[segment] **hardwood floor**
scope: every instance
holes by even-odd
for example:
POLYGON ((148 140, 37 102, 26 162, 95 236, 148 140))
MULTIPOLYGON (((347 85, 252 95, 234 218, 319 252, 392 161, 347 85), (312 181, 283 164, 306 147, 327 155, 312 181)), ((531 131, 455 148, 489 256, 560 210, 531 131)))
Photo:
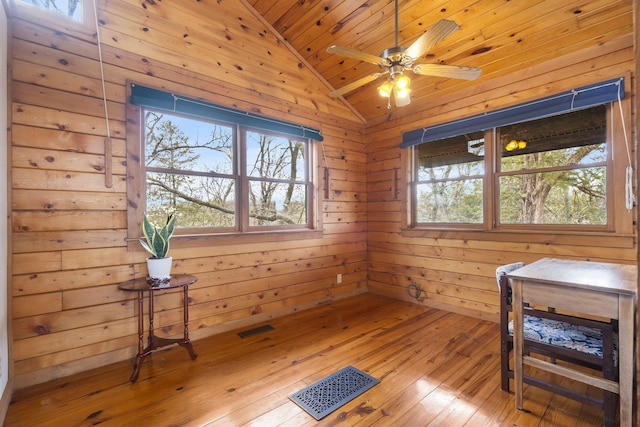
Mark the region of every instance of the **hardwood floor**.
POLYGON ((194 342, 198 358, 192 362, 183 348, 174 347, 160 351, 144 360, 137 383, 128 382, 133 361, 120 362, 101 368, 15 392, 4 426, 141 426, 310 426, 314 425, 379 426, 577 426, 602 425, 602 414, 594 408, 527 386, 525 390, 525 411, 515 411, 513 393, 501 392, 499 376, 499 332, 497 324, 369 294, 365 294, 270 321, 275 330, 242 339, 234 331, 194 342), (382 380, 379 384, 318 422, 287 398, 291 394, 350 364, 382 380))

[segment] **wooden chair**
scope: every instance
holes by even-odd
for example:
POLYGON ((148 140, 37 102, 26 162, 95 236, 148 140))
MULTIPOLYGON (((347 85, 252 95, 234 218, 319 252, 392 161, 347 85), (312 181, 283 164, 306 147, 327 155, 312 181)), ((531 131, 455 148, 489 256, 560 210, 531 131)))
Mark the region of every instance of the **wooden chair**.
MULTIPOLYGON (((552 307, 542 309, 526 306, 524 314, 524 354, 535 354, 547 357, 553 361, 559 360, 569 363, 582 366, 602 372, 603 378, 617 380, 617 373, 616 322, 605 322, 556 313, 552 307)), ((496 276, 500 293, 501 370, 501 389, 509 393, 509 380, 515 378, 510 363, 510 354, 513 349, 513 322, 509 316, 512 311, 511 298, 511 286, 506 274, 526 265, 521 262, 497 267, 496 276)), ((526 383, 586 404, 600 408, 604 411, 605 426, 615 425, 616 403, 617 394, 605 391, 601 399, 536 377, 524 375, 522 380, 526 383)))

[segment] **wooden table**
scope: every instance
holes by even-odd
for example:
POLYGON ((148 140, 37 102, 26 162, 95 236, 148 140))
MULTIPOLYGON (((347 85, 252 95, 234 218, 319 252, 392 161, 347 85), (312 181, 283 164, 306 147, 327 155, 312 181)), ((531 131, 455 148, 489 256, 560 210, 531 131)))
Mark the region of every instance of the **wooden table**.
POLYGON ((626 265, 545 258, 514 271, 507 276, 512 279, 514 324, 514 353, 515 402, 517 409, 523 409, 523 363, 619 394, 620 398, 620 426, 632 426, 634 362, 634 319, 637 294, 637 268, 633 265, 626 265), (619 319, 619 341, 618 346, 619 364, 619 383, 527 356, 523 356, 524 343, 523 330, 523 303, 539 304, 586 315, 597 316, 610 319, 619 319))
POLYGON ((198 281, 195 276, 182 274, 172 276, 169 283, 161 287, 151 287, 146 278, 140 278, 131 280, 120 284, 119 289, 126 291, 137 292, 138 306, 138 350, 134 365, 133 372, 130 378, 130 382, 135 382, 138 377, 140 365, 144 358, 156 350, 169 345, 176 344, 185 348, 193 361, 197 357, 189 338, 188 325, 189 321, 188 310, 188 286, 198 281), (154 335, 154 313, 153 298, 154 292, 183 287, 183 302, 184 330, 182 338, 174 339, 161 338, 154 335), (146 348, 144 346, 144 323, 143 302, 145 293, 149 293, 149 308, 148 315, 149 321, 148 344, 146 348))

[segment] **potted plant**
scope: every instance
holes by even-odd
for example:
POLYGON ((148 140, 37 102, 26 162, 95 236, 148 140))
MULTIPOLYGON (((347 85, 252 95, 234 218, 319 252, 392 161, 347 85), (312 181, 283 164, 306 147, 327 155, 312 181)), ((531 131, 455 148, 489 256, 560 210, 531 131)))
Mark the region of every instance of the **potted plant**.
POLYGON ((152 282, 168 282, 170 278, 170 274, 172 263, 172 257, 167 256, 169 249, 169 242, 175 229, 176 222, 176 218, 174 214, 168 215, 166 222, 160 229, 151 223, 146 214, 145 214, 142 227, 144 236, 146 240, 140 239, 140 242, 144 249, 148 251, 152 256, 147 258, 147 262, 149 277, 152 282))

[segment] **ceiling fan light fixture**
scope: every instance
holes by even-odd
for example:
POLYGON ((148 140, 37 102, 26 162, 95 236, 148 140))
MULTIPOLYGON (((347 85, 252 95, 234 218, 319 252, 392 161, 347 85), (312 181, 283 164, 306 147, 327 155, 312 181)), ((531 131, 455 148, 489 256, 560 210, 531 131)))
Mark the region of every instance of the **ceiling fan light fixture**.
POLYGON ((510 142, 506 144, 505 149, 507 151, 513 151, 517 149, 522 149, 526 148, 527 144, 527 142, 523 140, 516 140, 514 139, 510 141, 510 142))
POLYGON ((408 76, 404 75, 400 75, 394 82, 396 87, 400 90, 402 90, 409 89, 411 82, 410 78, 408 76))
POLYGON ((438 43, 460 28, 455 22, 445 19, 440 19, 421 35, 409 47, 399 46, 399 39, 398 6, 399 0, 395 0, 395 46, 385 49, 380 56, 373 55, 344 46, 334 45, 328 47, 327 52, 370 63, 379 66, 381 71, 367 76, 331 92, 328 96, 337 97, 356 89, 372 81, 385 74, 389 74, 388 80, 377 88, 379 95, 389 100, 387 107, 390 108, 390 100, 392 93, 396 101, 396 107, 410 104, 410 89, 411 79, 403 74, 407 70, 413 71, 414 74, 471 80, 477 78, 482 70, 478 68, 439 64, 419 64, 414 67, 414 62, 422 57, 438 43))
POLYGON ((377 88, 379 94, 383 97, 389 98, 391 95, 393 88, 393 84, 389 81, 385 81, 384 83, 377 88))
POLYGON ((400 89, 396 87, 394 89, 394 98, 396 107, 402 107, 410 104, 411 102, 410 94, 411 90, 408 88, 404 89, 400 89))
POLYGON ((411 90, 408 88, 400 89, 402 88, 396 87, 394 90, 394 97, 399 98, 406 98, 410 96, 410 94, 411 90))

